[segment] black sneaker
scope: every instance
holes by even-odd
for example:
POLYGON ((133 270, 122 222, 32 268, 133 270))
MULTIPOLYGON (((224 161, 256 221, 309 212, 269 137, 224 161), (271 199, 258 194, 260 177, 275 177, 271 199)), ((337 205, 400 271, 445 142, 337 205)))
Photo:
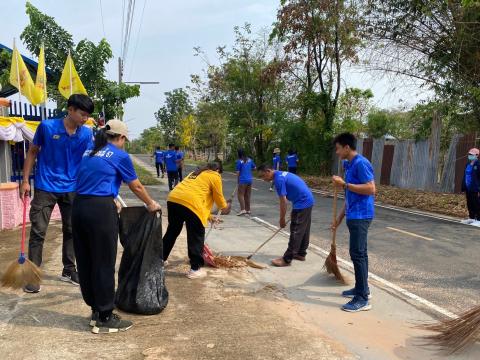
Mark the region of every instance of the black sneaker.
POLYGON ((79 285, 79 279, 78 272, 76 271, 66 270, 64 269, 60 278, 61 281, 68 282, 74 285, 79 285))
POLYGON ((25 293, 38 293, 42 290, 41 289, 40 285, 36 285, 28 284, 22 288, 25 293))
POLYGON ((92 311, 91 319, 89 324, 92 328, 93 327, 96 325, 97 321, 99 321, 99 312, 94 312, 92 311))
POLYGON ((112 314, 106 321, 97 320, 95 325, 92 328, 91 332, 95 334, 106 333, 115 333, 129 330, 133 326, 132 322, 126 320, 122 320, 120 316, 112 313, 112 314))

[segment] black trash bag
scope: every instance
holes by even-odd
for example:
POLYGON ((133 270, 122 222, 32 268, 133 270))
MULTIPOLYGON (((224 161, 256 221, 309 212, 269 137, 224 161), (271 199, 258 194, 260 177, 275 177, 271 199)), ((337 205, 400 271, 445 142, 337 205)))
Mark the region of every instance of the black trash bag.
POLYGON ((123 208, 120 214, 120 241, 124 249, 118 275, 118 286, 115 298, 115 303, 118 308, 126 312, 149 315, 160 313, 166 306, 168 302, 168 293, 165 283, 165 276, 163 260, 162 231, 161 212, 149 213, 144 206, 123 208))

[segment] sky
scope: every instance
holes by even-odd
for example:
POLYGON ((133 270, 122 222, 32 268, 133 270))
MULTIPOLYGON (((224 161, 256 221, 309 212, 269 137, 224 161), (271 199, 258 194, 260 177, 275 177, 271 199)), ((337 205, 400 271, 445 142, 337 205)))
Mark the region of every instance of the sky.
MULTIPOLYGON (((132 32, 124 69, 124 81, 159 81, 157 85, 142 85, 140 97, 130 99, 126 104, 124 117, 133 138, 138 137, 144 129, 156 124, 154 114, 163 104, 165 91, 189 85, 191 74, 200 74, 204 65, 201 59, 193 56, 193 47, 200 46, 208 55, 210 61, 215 63, 215 48, 220 45, 232 45, 234 38, 233 26, 251 23, 254 32, 268 31, 274 21, 280 0, 178 0, 174 1, 152 0, 136 0, 132 32)), ((118 58, 121 52, 122 12, 123 0, 84 0, 80 1, 64 0, 30 0, 31 3, 45 13, 55 18, 56 22, 72 34, 75 43, 86 38, 97 44, 104 36, 112 47, 114 57, 107 66, 107 78, 118 81, 118 58)), ((347 70, 342 78, 343 85, 373 89, 375 106, 383 108, 394 108, 413 105, 427 96, 416 84, 408 88, 403 87, 403 82, 397 82, 355 70, 347 70)), ((22 54, 36 59, 36 56, 29 53, 19 39, 21 33, 29 21, 25 11, 25 1, 17 0, 1 0, 2 13, 9 16, 2 16, 2 30, 0 34, 0 43, 11 47, 13 38, 17 38, 17 46, 22 54)))

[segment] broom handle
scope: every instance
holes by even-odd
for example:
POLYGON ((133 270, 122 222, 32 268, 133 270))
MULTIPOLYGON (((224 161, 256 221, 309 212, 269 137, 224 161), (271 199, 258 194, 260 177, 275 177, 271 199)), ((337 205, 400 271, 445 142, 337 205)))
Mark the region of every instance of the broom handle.
MULTIPOLYGON (((255 255, 259 250, 271 240, 282 230, 284 229, 282 228, 278 228, 272 235, 257 248, 252 254, 247 257, 247 259, 249 259, 255 255)), ((288 224, 289 223, 291 219, 287 219, 286 223, 284 224, 288 224)))
MULTIPOLYGON (((233 201, 233 198, 238 188, 238 184, 237 184, 232 192, 230 197, 227 201, 229 200, 233 201)), ((212 222, 211 225, 205 237, 205 241, 207 239, 209 235, 213 228, 214 224, 212 222)), ((221 215, 221 213, 222 209, 219 209, 216 215, 217 217, 221 215)))
POLYGON ((22 256, 25 254, 25 250, 26 230, 26 220, 27 200, 28 196, 26 193, 23 198, 23 217, 22 228, 21 247, 21 254, 22 256))
MULTIPOLYGON (((334 189, 333 208, 333 224, 336 224, 337 218, 337 202, 338 192, 337 187, 334 183, 334 189)), ((332 232, 332 245, 335 246, 336 246, 336 225, 335 228, 332 232)))

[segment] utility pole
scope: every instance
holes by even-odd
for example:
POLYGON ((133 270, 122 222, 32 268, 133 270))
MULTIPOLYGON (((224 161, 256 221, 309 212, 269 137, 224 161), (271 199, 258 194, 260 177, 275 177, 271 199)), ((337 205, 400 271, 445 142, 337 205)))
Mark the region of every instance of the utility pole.
MULTIPOLYGON (((123 62, 120 56, 118 59, 118 80, 119 86, 122 82, 123 74, 123 62)), ((120 103, 120 112, 119 116, 120 120, 123 120, 123 104, 120 103)))

